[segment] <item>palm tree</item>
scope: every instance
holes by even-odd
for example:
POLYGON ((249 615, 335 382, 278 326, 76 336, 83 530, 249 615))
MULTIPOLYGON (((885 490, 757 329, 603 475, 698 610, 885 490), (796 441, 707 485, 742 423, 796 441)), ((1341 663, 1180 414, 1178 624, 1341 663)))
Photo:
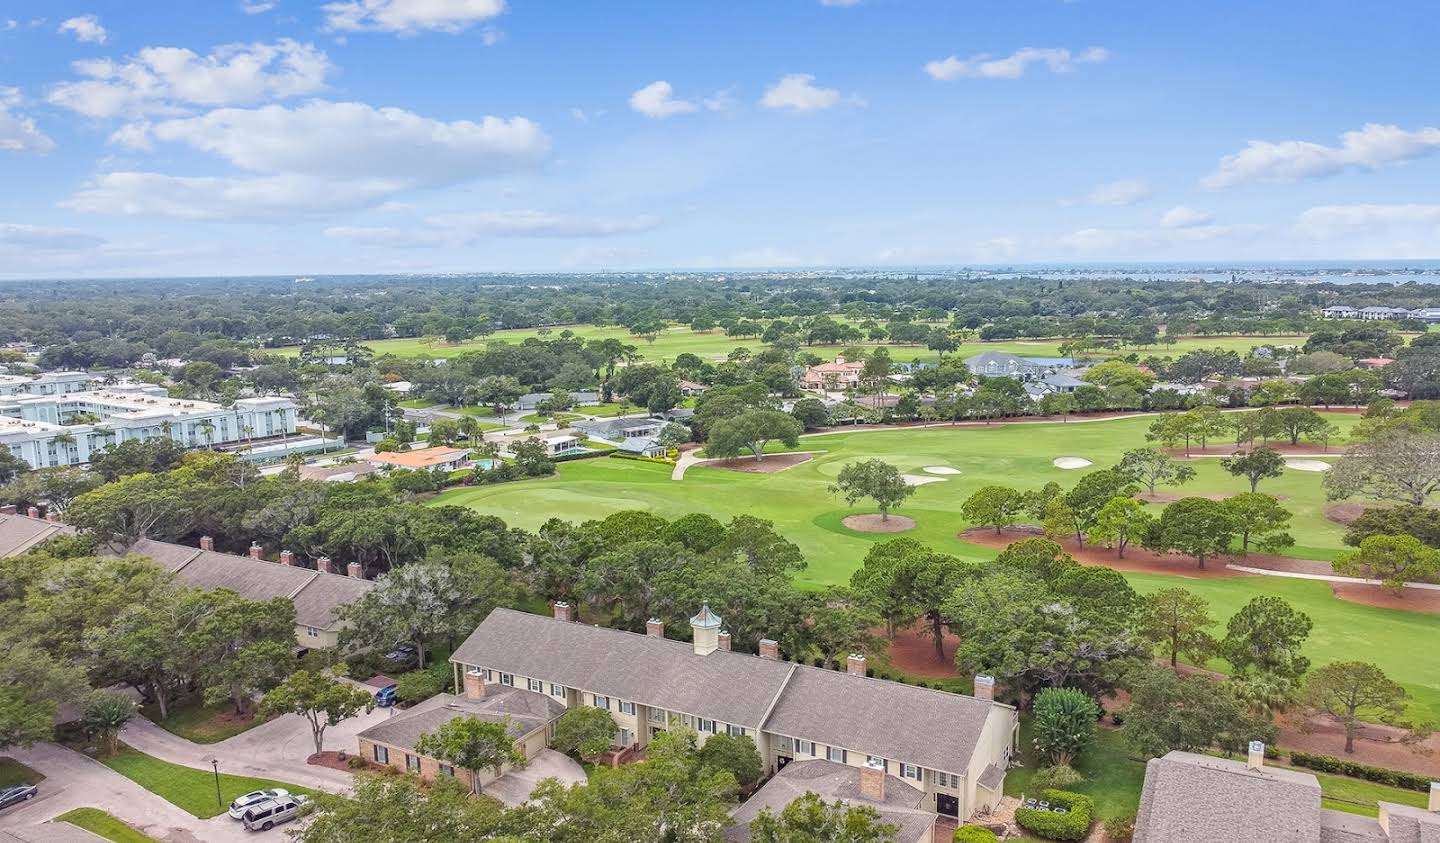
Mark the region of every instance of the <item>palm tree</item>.
POLYGON ((63 462, 68 464, 70 461, 70 451, 76 444, 76 440, 73 435, 67 432, 63 432, 56 435, 54 439, 57 449, 64 457, 63 462))
POLYGON ((211 419, 206 418, 201 420, 197 425, 206 438, 206 444, 208 448, 213 446, 213 438, 215 426, 211 419))

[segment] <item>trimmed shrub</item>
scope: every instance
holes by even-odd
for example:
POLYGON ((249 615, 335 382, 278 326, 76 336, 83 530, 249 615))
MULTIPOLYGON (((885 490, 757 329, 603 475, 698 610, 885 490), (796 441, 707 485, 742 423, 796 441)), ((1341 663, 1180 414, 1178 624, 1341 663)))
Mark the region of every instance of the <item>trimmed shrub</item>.
POLYGON ((1082 840, 1088 835, 1093 815, 1093 804, 1089 797, 1076 793, 1051 789, 1040 792, 1040 799, 1047 802, 1053 807, 1066 808, 1066 813, 1057 813, 1052 810, 1020 808, 1015 811, 1015 821, 1023 828, 1045 839, 1068 841, 1082 840))
POLYGON ((995 833, 986 828, 978 826, 965 826, 957 829, 953 836, 953 843, 996 843, 999 839, 995 833))
POLYGON ((609 453, 610 458, 636 461, 660 463, 673 466, 677 462, 672 459, 656 457, 647 457, 642 455, 623 452, 617 450, 609 453))
POLYGON ((1430 785, 1431 777, 1390 769, 1370 766, 1330 756, 1318 755, 1291 751, 1290 760, 1293 765, 1321 772, 1343 775, 1409 790, 1428 792, 1430 785))
POLYGON ((1064 789, 1071 788, 1079 784, 1084 780, 1084 776, 1068 764, 1063 764, 1044 768, 1038 771, 1032 780, 1034 786, 1047 789, 1064 789))

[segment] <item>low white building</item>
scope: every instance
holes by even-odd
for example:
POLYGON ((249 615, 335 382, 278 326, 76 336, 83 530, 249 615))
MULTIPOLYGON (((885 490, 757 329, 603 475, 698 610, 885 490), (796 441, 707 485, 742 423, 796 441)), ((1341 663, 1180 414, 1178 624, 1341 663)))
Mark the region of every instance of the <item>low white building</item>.
POLYGON ((242 398, 229 407, 210 402, 170 398, 162 387, 132 384, 91 391, 73 389, 79 375, 87 386, 93 382, 83 373, 52 373, 31 380, 28 388, 0 394, 0 443, 34 468, 88 463, 93 453, 111 444, 166 437, 188 447, 208 447, 261 440, 296 432, 296 404, 286 397, 242 398))

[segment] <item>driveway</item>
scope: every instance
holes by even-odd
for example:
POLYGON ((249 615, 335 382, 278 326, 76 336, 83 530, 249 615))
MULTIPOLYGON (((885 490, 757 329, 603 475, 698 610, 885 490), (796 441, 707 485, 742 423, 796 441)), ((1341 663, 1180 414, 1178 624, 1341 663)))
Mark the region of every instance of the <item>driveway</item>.
MULTIPOLYGON (((306 759, 315 750, 308 721, 297 715, 284 715, 226 740, 211 744, 196 744, 173 734, 140 717, 135 718, 121 731, 121 739, 137 750, 176 764, 203 769, 211 769, 211 759, 220 759, 220 772, 269 778, 317 789, 342 792, 351 786, 353 777, 349 772, 307 764, 306 759)), ((377 709, 327 728, 325 735, 326 749, 354 752, 357 748, 355 734, 389 716, 385 710, 377 709)))
POLYGON ((510 806, 516 806, 526 801, 536 785, 544 778, 556 778, 566 785, 586 782, 587 777, 582 767, 572 759, 557 751, 547 748, 535 756, 523 770, 513 770, 484 788, 485 795, 493 797, 510 806))
MULTIPOLYGON (((57 745, 45 743, 28 749, 10 748, 5 753, 47 776, 39 785, 40 797, 0 813, 0 829, 33 827, 78 807, 99 808, 154 838, 172 843, 225 843, 256 840, 255 835, 245 832, 240 823, 223 814, 208 820, 198 819, 115 772, 83 755, 57 745)), ((283 839, 284 830, 276 830, 260 838, 283 839)))

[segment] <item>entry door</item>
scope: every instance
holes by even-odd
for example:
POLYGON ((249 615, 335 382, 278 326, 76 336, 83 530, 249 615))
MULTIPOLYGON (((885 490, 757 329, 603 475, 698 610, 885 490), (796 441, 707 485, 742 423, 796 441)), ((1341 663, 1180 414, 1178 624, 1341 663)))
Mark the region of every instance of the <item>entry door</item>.
POLYGON ((958 797, 946 794, 936 793, 936 807, 937 813, 958 818, 959 806, 958 797))

